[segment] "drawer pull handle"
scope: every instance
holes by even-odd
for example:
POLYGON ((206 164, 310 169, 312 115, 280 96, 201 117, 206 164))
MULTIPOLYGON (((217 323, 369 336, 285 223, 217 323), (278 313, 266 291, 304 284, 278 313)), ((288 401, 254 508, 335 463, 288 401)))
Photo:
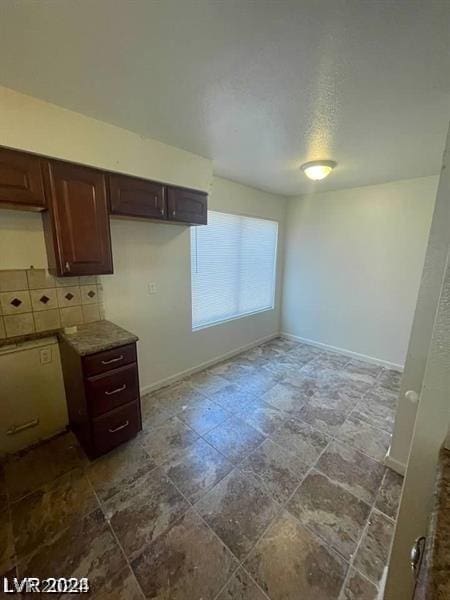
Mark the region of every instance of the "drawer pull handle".
POLYGON ((112 395, 118 393, 119 393, 125 390, 127 386, 125 385, 127 384, 123 384, 122 386, 118 388, 111 391, 105 391, 105 395, 112 395))
POLYGON ((121 356, 105 361, 103 360, 101 361, 103 365, 107 365, 113 363, 123 360, 123 355, 119 355, 121 356))
POLYGON ((114 433, 119 431, 125 428, 129 425, 129 421, 127 420, 126 422, 119 426, 115 428, 109 429, 109 433, 114 433))

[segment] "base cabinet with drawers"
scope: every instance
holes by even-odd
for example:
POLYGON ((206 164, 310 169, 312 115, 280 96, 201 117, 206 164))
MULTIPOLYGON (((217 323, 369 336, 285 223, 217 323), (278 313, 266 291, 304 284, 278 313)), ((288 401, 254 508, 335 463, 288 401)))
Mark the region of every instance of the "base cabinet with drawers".
POLYGON ((60 346, 70 427, 77 437, 82 447, 90 458, 95 458, 108 452, 122 443, 134 437, 142 428, 136 344, 132 343, 81 357, 70 345, 62 341, 60 346))

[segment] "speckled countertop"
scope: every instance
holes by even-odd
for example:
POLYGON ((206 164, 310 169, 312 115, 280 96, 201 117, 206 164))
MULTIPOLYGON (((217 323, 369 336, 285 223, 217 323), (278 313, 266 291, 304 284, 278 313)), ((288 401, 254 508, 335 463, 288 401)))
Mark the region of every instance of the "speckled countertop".
POLYGON ((68 344, 81 356, 99 352, 138 341, 138 337, 124 329, 107 320, 103 320, 87 324, 79 325, 76 333, 70 334, 60 331, 58 336, 68 344))
POLYGON ((54 336, 66 342, 81 356, 95 353, 138 341, 138 337, 124 329, 107 320, 103 320, 77 326, 77 332, 73 334, 68 334, 61 330, 53 330, 0 340, 0 348, 3 347, 13 346, 18 347, 31 341, 54 336))
POLYGON ((440 456, 436 482, 434 506, 427 538, 427 547, 415 596, 416 600, 446 600, 450 598, 450 450, 442 449, 440 456))
POLYGON ((0 339, 0 348, 14 347, 18 347, 28 342, 50 337, 54 336, 58 337, 59 329, 55 330, 48 330, 41 332, 36 332, 24 335, 0 339))

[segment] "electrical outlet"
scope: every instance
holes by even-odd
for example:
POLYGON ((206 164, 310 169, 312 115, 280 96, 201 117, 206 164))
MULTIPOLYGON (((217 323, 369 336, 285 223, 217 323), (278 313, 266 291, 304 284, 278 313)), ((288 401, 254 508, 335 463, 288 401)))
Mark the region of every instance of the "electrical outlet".
POLYGON ((41 364, 48 364, 52 362, 52 350, 49 346, 48 348, 44 348, 40 350, 40 360, 41 364))
POLYGON ((157 284, 152 282, 148 284, 148 292, 150 295, 158 293, 157 292, 157 284))

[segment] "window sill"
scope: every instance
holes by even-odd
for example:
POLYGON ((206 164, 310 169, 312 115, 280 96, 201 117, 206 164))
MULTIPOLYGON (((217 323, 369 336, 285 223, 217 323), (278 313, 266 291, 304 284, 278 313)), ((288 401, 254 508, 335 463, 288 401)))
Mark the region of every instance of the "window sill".
POLYGON ((223 319, 202 325, 197 326, 192 328, 192 332, 197 332, 209 328, 228 323, 234 321, 253 316, 259 314, 271 311, 274 311, 275 307, 273 306, 271 307, 265 308, 255 311, 239 315, 225 319, 223 319))

